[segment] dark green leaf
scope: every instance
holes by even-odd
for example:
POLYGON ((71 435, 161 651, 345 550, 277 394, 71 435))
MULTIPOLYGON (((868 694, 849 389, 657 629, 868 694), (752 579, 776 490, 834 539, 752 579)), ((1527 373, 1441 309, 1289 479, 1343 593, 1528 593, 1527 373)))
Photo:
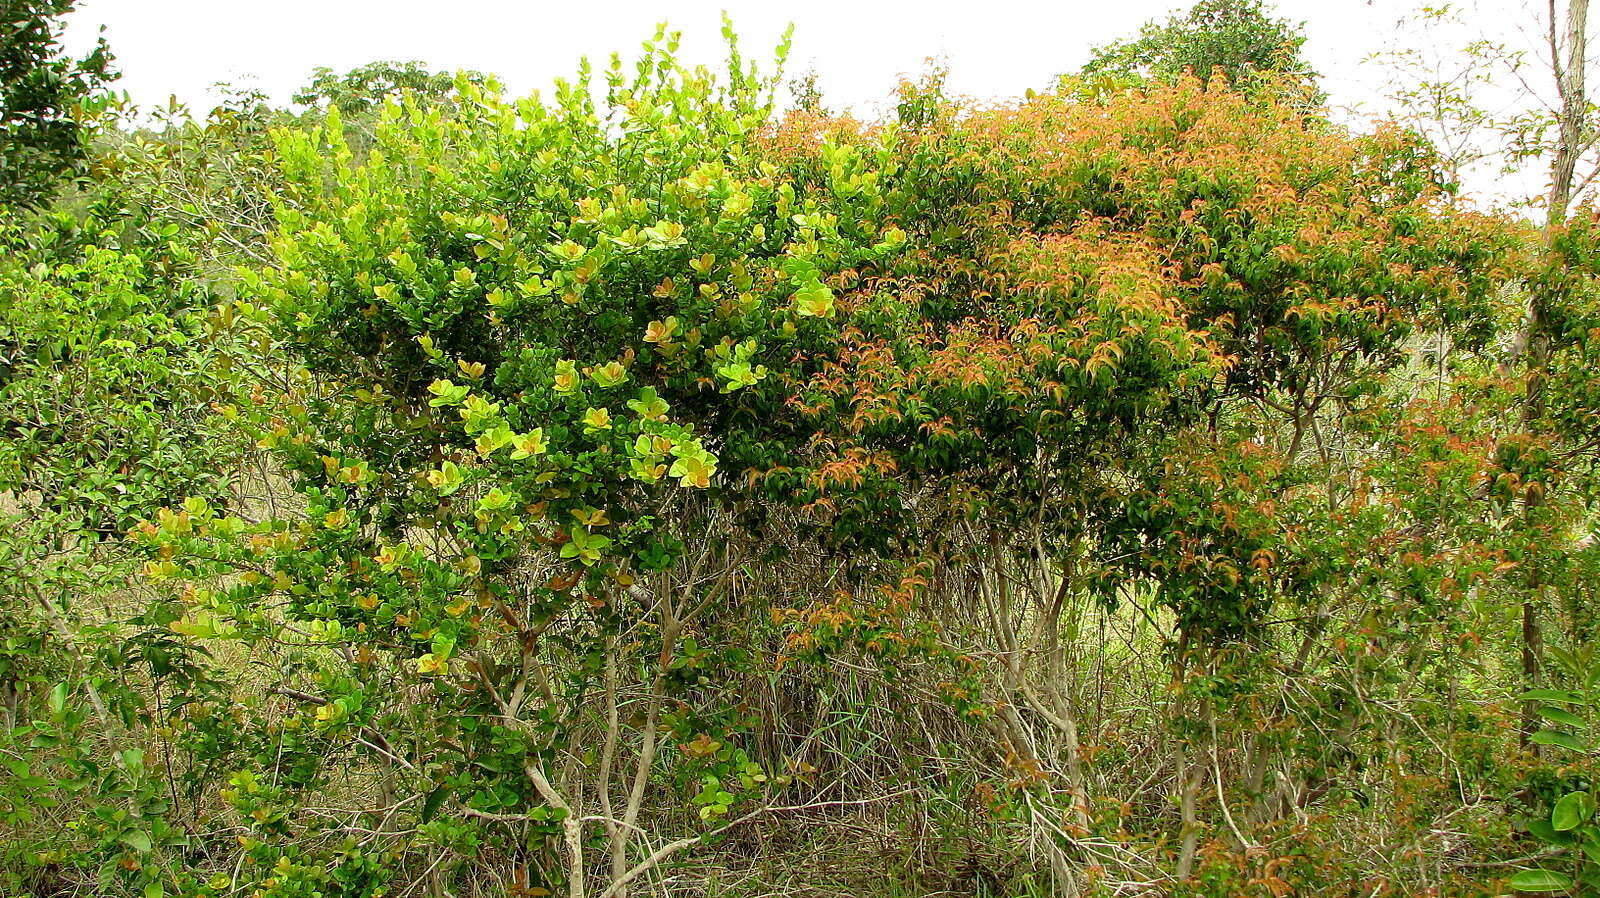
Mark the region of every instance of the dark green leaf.
POLYGON ((449 786, 439 786, 429 793, 424 802, 421 812, 421 818, 424 823, 431 821, 450 792, 449 786))

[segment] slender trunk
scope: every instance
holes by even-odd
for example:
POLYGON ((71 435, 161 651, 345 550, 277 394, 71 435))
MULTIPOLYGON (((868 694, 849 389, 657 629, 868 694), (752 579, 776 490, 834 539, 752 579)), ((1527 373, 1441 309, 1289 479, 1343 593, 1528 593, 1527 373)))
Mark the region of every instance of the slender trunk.
POLYGON ((620 713, 618 704, 617 639, 614 634, 607 639, 604 689, 606 717, 606 732, 596 790, 610 844, 613 883, 626 871, 626 844, 615 816, 612 798, 613 778, 613 767, 620 737, 620 713))
POLYGON ((1197 811, 1197 799, 1204 780, 1205 765, 1194 763, 1194 747, 1187 739, 1180 739, 1177 743, 1176 767, 1180 791, 1179 795, 1180 821, 1180 849, 1175 876, 1180 880, 1187 880, 1192 875, 1199 842, 1200 828, 1197 811))
POLYGON ((1557 152, 1552 168, 1552 179, 1548 199, 1547 222, 1550 226, 1558 225, 1564 220, 1571 197, 1577 158, 1582 148, 1583 120, 1587 105, 1586 88, 1586 27, 1588 0, 1569 0, 1566 22, 1566 57, 1563 61, 1556 33, 1556 0, 1549 0, 1550 28, 1548 37, 1561 103, 1557 152))
MULTIPOLYGON (((1576 163, 1582 148, 1584 118, 1588 103, 1586 93, 1586 37, 1588 0, 1570 0, 1567 11, 1565 48, 1557 38, 1556 0, 1549 0, 1549 29, 1547 38, 1561 103, 1558 122, 1558 138, 1547 204, 1545 239, 1548 245, 1564 220, 1571 201, 1576 163)), ((1546 371, 1551 353, 1550 337, 1546 329, 1545 298, 1535 292, 1530 302, 1526 325, 1516 348, 1526 353, 1527 390, 1523 414, 1525 423, 1532 424, 1541 414, 1546 371)), ((1537 687, 1542 657, 1542 636, 1536 585, 1524 597, 1522 612, 1522 671, 1526 687, 1537 687)), ((1539 727, 1536 703, 1525 702, 1518 736, 1521 747, 1537 754, 1538 746, 1530 740, 1539 727)), ((1539 503, 1529 499, 1530 510, 1539 503)))
POLYGON ((633 840, 658 746, 660 712, 665 699, 667 673, 675 651, 682 624, 667 591, 663 590, 659 608, 661 644, 658 669, 653 681, 642 734, 642 740, 627 801, 620 824, 613 831, 611 846, 613 885, 608 894, 627 896, 627 880, 621 878, 625 875, 628 850, 633 840))
MULTIPOLYGON (((1522 640, 1521 659, 1525 684, 1531 689, 1537 686, 1542 656, 1542 638, 1537 605, 1537 589, 1532 589, 1524 599, 1522 610, 1522 640)), ((1537 702, 1525 702, 1522 709, 1522 717, 1519 732, 1519 744, 1525 750, 1538 754, 1539 746, 1531 741, 1531 736, 1541 728, 1537 702)))
POLYGON ((586 898, 585 874, 586 862, 583 843, 582 820, 577 809, 560 795, 538 764, 529 763, 524 771, 547 804, 564 812, 562 822, 565 851, 568 862, 568 898, 586 898))
MULTIPOLYGON (((1198 849, 1201 828, 1197 808, 1199 794, 1204 782, 1207 765, 1197 761, 1197 756, 1204 754, 1192 727, 1185 727, 1189 733, 1179 731, 1179 723, 1197 718, 1193 700, 1181 693, 1171 707, 1173 717, 1172 728, 1175 739, 1175 774, 1179 790, 1178 799, 1180 814, 1180 850, 1175 873, 1180 881, 1190 879, 1198 849)), ((1187 680, 1187 660, 1189 656, 1189 641, 1186 633, 1179 637, 1174 660, 1174 673, 1180 683, 1187 680)))
POLYGON ((1047 650, 1049 703, 1052 713, 1048 719, 1060 731, 1067 770, 1067 785, 1072 798, 1073 824, 1086 833, 1089 825, 1088 796, 1077 716, 1070 699, 1066 655, 1066 641, 1061 638, 1060 628, 1063 608, 1071 586, 1070 571, 1062 571, 1060 585, 1047 608, 1042 622, 1047 650))

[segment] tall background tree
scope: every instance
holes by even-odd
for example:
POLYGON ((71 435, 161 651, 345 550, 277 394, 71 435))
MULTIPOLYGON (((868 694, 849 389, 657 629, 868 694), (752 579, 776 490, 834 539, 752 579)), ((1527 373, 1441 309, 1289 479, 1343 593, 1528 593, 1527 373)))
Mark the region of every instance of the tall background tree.
POLYGON ((1142 76, 1170 83, 1187 72, 1204 79, 1219 68, 1233 84, 1245 87, 1264 73, 1279 73, 1310 85, 1318 75, 1300 54, 1306 38, 1302 28, 1287 20, 1272 17, 1261 0, 1200 0, 1187 13, 1170 17, 1164 24, 1146 23, 1137 37, 1112 43, 1096 49, 1081 73, 1142 76))
MULTIPOLYGON (((452 73, 431 71, 420 61, 374 61, 340 74, 327 67, 317 67, 310 82, 294 94, 293 103, 316 108, 336 107, 344 118, 349 119, 374 111, 390 99, 399 100, 408 93, 424 105, 448 104, 455 95, 456 78, 452 73)), ((468 71, 464 76, 472 83, 481 84, 487 79, 481 73, 468 71)))
POLYGON ((0 5, 0 205, 35 207, 51 199, 61 179, 78 171, 85 158, 78 107, 94 98, 106 82, 115 79, 111 54, 103 38, 81 59, 66 55, 59 41, 63 17, 74 8, 75 0, 5 0, 0 5))

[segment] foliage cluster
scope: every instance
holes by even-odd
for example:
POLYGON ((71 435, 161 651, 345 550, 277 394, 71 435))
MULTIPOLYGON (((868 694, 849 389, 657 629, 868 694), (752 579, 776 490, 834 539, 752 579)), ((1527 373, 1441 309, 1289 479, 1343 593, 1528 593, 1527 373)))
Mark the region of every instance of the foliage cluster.
MULTIPOLYGON (((0 273, 0 450, 4 615, 0 885, 22 893, 267 896, 708 894, 767 853, 835 851, 869 820, 910 889, 975 894, 1369 895, 1590 889, 1600 837, 1593 796, 1596 390, 1596 215, 1586 211, 1550 234, 1457 208, 1437 153, 1399 128, 1352 134, 1305 109, 1299 71, 1255 61, 1246 91, 1187 57, 1120 92, 1078 80, 1010 105, 971 109, 944 98, 938 77, 903 87, 897 118, 871 123, 775 106, 782 81, 743 60, 730 30, 726 71, 685 67, 665 30, 638 57, 559 84, 552 98, 507 99, 492 79, 383 64, 314 82, 298 119, 245 97, 203 121, 106 136, 84 208, 7 221, 0 273), (1506 357, 1526 301, 1540 323, 1538 364, 1517 370, 1506 357), (1531 605, 1551 624, 1533 646, 1516 626, 1531 605), (1520 702, 1549 724, 1538 729, 1517 738, 1520 702), (1530 649, 1548 660, 1535 683, 1518 661, 1530 649)), ((1250 4, 1202 4, 1195 14, 1278 62, 1299 43, 1250 4)), ((882 858, 837 892, 886 889, 882 858)))
POLYGON ((1306 38, 1302 30, 1286 20, 1272 18, 1263 0, 1200 0, 1184 14, 1171 16, 1165 24, 1147 23, 1136 37, 1097 48, 1081 73, 1087 76, 1144 76, 1171 83, 1187 73, 1205 79, 1218 69, 1234 84, 1245 88, 1271 72, 1308 86, 1317 76, 1300 54, 1306 38))
POLYGON ((65 56, 59 43, 59 18, 75 7, 75 0, 9 0, 0 10, 0 206, 35 207, 47 202, 56 192, 60 178, 79 170, 85 158, 84 141, 74 106, 104 102, 100 87, 116 75, 110 67, 112 58, 103 38, 83 60, 65 56))

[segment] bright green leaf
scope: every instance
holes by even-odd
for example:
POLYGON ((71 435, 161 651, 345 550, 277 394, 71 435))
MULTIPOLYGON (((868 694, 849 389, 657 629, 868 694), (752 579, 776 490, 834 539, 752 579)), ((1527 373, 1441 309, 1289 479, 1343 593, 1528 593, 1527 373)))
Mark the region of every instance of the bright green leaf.
POLYGON ((1508 885, 1515 890, 1527 892, 1551 892, 1569 889, 1572 885, 1571 878, 1562 873, 1540 869, 1522 870, 1509 879, 1508 885))

